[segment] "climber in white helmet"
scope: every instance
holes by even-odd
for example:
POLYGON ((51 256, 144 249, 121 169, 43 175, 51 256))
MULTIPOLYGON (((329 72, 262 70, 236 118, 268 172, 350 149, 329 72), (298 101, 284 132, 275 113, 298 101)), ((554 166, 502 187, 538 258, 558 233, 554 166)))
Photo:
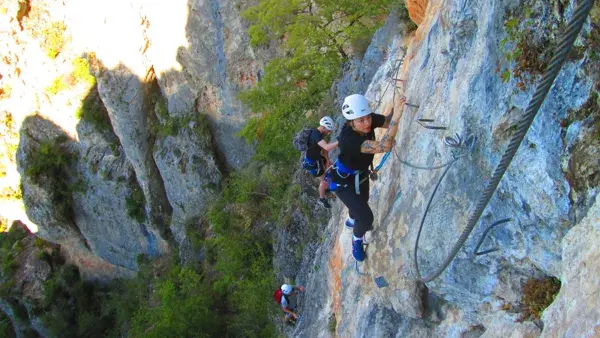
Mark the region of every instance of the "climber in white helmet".
POLYGON ((352 253, 356 261, 363 261, 365 257, 363 245, 365 232, 372 230, 374 217, 368 202, 369 198, 369 179, 363 179, 369 176, 374 154, 389 152, 395 143, 395 139, 398 129, 398 125, 406 100, 404 96, 399 99, 400 107, 396 110, 391 106, 385 109, 384 115, 373 114, 366 98, 362 95, 355 94, 345 97, 342 107, 342 113, 348 122, 343 126, 338 138, 340 150, 339 156, 331 171, 331 177, 332 183, 330 187, 336 193, 338 197, 349 209, 349 216, 345 223, 346 227, 353 229, 352 253), (385 134, 379 141, 375 140, 374 128, 388 128, 385 134))
POLYGON ((337 141, 330 143, 324 137, 328 135, 336 128, 332 117, 326 116, 321 118, 319 127, 306 131, 307 135, 307 148, 303 162, 303 166, 313 177, 320 177, 319 190, 319 197, 318 204, 326 208, 331 208, 331 206, 327 199, 326 194, 328 186, 324 176, 325 171, 331 165, 329 157, 329 152, 335 149, 338 145, 337 141))
POLYGON ((285 319, 284 317, 285 322, 289 322, 294 321, 298 319, 298 315, 295 313, 295 309, 292 303, 291 297, 295 296, 298 291, 300 292, 304 291, 304 286, 298 286, 286 284, 283 284, 280 289, 282 294, 280 300, 280 302, 282 309, 285 313, 285 319))

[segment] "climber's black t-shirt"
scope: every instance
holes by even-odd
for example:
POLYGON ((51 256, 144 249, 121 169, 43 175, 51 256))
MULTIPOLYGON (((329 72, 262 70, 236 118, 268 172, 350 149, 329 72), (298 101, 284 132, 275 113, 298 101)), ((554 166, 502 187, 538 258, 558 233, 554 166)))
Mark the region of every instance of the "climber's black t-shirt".
POLYGON ((366 154, 361 152, 361 145, 366 140, 375 140, 375 136, 374 129, 383 126, 385 122, 385 116, 378 114, 372 114, 371 131, 365 135, 361 135, 357 132, 353 130, 349 124, 344 125, 340 134, 338 137, 340 152, 338 159, 345 166, 353 170, 357 170, 366 171, 372 163, 375 154, 366 154))
POLYGON ((320 160, 322 156, 321 153, 321 149, 322 149, 318 144, 323 138, 323 134, 322 134, 317 130, 319 129, 314 129, 311 134, 308 143, 308 149, 306 152, 306 157, 311 160, 315 161, 320 160))

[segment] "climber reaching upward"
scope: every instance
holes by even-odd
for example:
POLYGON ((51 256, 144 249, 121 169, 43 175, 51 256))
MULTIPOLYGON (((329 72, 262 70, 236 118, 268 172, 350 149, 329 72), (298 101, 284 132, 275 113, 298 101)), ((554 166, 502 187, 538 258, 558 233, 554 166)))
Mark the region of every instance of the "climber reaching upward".
POLYGON ((400 109, 395 111, 391 106, 386 109, 384 115, 373 114, 366 98, 362 95, 355 94, 345 97, 341 112, 348 122, 343 126, 338 138, 340 150, 339 157, 332 169, 332 179, 338 186, 335 191, 340 200, 349 208, 349 217, 345 223, 347 228, 353 228, 352 255, 358 261, 364 261, 363 237, 366 232, 371 230, 374 218, 372 211, 368 203, 369 195, 369 168, 372 164, 374 154, 388 152, 393 147, 404 105, 406 101, 405 97, 400 97, 400 109), (374 128, 388 128, 381 140, 375 141, 374 128))
POLYGON ((286 284, 284 284, 276 290, 275 289, 274 297, 276 301, 280 304, 282 309, 285 314, 284 321, 289 323, 298 319, 298 315, 295 313, 295 309, 292 303, 291 297, 295 296, 298 291, 300 292, 304 291, 304 287, 286 284))

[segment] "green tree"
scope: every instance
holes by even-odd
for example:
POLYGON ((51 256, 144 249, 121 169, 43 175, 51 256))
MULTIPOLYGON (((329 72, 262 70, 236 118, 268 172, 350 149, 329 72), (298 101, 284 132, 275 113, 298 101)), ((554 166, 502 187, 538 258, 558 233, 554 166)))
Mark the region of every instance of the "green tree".
POLYGON ((279 41, 285 57, 273 59, 265 69, 265 75, 254 89, 241 93, 240 98, 258 115, 242 130, 241 135, 251 142, 257 141, 257 159, 288 162, 298 155, 290 143, 294 133, 306 122, 305 113, 318 107, 340 71, 342 63, 348 60, 353 51, 352 43, 370 37, 383 22, 393 2, 386 0, 367 2, 355 0, 323 0, 319 1, 301 0, 263 0, 257 6, 249 8, 243 15, 253 23, 249 30, 251 41, 254 45, 263 45, 270 41, 279 41))
POLYGON ((169 273, 168 277, 158 282, 155 286, 150 305, 142 306, 133 317, 131 329, 128 334, 132 337, 186 337, 192 335, 196 337, 213 337, 224 331, 217 314, 214 310, 213 298, 210 294, 210 285, 203 280, 202 276, 190 269, 176 266, 169 273))

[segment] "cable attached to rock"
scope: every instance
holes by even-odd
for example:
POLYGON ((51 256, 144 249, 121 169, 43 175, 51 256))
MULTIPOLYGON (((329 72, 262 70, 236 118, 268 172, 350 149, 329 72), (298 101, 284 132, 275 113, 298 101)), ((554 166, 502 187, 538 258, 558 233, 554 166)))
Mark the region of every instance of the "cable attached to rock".
POLYGON ((417 253, 420 235, 426 214, 439 185, 454 161, 450 163, 442 175, 435 188, 428 203, 420 225, 414 248, 414 263, 418 278, 427 283, 437 278, 451 263, 477 223, 517 151, 558 74, 561 69, 567 54, 570 50, 593 6, 594 0, 583 0, 574 13, 565 33, 560 41, 536 91, 519 123, 516 131, 511 139, 507 148, 493 174, 476 205, 475 209, 471 214, 465 228, 442 264, 429 275, 422 276, 419 269, 417 253))

